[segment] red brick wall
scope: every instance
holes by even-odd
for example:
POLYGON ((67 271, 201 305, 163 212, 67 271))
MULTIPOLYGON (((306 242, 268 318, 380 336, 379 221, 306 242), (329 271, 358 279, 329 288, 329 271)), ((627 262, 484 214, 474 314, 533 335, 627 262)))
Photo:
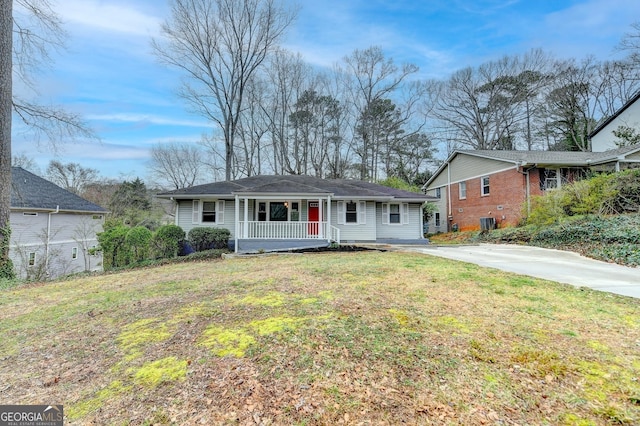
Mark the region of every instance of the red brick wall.
MULTIPOLYGON (((459 199, 459 184, 453 184, 451 188, 451 210, 452 214, 450 225, 457 224, 460 231, 480 229, 480 217, 494 217, 498 227, 514 226, 521 220, 523 209, 526 198, 526 176, 514 169, 509 170, 489 175, 490 179, 490 195, 481 196, 481 178, 475 178, 466 181, 466 199, 459 199)), ((530 170, 530 195, 542 195, 538 170, 530 170)))

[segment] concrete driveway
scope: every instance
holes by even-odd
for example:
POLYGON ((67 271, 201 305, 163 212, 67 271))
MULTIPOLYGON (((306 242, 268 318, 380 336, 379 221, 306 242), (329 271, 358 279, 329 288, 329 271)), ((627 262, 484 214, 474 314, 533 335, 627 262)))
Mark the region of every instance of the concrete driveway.
POLYGON ((438 246, 404 247, 408 250, 471 263, 515 273, 573 285, 579 287, 587 287, 598 290, 636 298, 640 298, 640 268, 632 268, 590 259, 572 252, 539 248, 530 246, 509 245, 481 244, 472 246, 438 246))

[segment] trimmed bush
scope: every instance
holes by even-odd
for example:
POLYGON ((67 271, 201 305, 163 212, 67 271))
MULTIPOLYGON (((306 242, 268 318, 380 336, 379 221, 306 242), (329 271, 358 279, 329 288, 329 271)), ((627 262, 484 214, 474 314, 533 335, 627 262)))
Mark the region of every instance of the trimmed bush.
POLYGON ((99 243, 100 248, 103 252, 103 266, 105 270, 128 265, 128 254, 126 248, 125 239, 130 228, 119 224, 114 226, 113 225, 105 229, 105 231, 96 235, 99 243))
POLYGON ((183 229, 176 225, 170 224, 159 227, 153 236, 152 241, 152 245, 154 252, 155 258, 172 258, 178 255, 182 242, 185 238, 186 235, 183 229))
POLYGON ((222 228, 196 227, 190 230, 188 234, 188 240, 195 251, 201 251, 213 249, 223 249, 228 247, 228 243, 230 236, 230 231, 226 229, 222 228))
POLYGON ((127 233, 125 239, 125 243, 130 253, 129 262, 139 262, 148 258, 150 251, 150 242, 152 238, 152 233, 148 228, 141 226, 137 226, 130 229, 127 233))
POLYGON ((589 179, 575 182, 564 186, 560 189, 548 191, 545 195, 532 198, 531 211, 528 216, 527 224, 541 226, 564 222, 568 217, 586 215, 607 215, 631 213, 640 211, 640 170, 636 169, 610 174, 600 174, 589 179))

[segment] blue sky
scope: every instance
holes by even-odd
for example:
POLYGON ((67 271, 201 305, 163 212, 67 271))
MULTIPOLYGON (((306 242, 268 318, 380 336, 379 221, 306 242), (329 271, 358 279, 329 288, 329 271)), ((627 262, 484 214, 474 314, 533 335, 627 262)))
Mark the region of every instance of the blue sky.
MULTIPOLYGON (((283 44, 289 50, 301 53, 306 61, 317 66, 330 66, 355 50, 377 45, 397 63, 412 62, 420 67, 420 78, 445 78, 457 69, 480 64, 507 54, 519 54, 534 48, 541 48, 559 58, 583 58, 591 53, 603 61, 621 55, 613 49, 633 22, 640 20, 640 0, 506 0, 502 1, 486 0, 299 0, 301 9, 283 44)), ((196 143, 213 128, 205 119, 189 113, 184 104, 175 94, 180 76, 159 64, 151 52, 150 39, 158 35, 160 24, 168 17, 169 5, 163 0, 59 0, 55 8, 62 18, 69 35, 66 51, 55 54, 55 67, 37 76, 41 101, 60 105, 83 116, 102 141, 63 144, 57 156, 43 142, 39 147, 20 123, 14 120, 13 154, 24 154, 34 159, 43 172, 51 159, 78 163, 98 170, 103 177, 145 179, 149 147, 155 143, 176 142, 196 143)))

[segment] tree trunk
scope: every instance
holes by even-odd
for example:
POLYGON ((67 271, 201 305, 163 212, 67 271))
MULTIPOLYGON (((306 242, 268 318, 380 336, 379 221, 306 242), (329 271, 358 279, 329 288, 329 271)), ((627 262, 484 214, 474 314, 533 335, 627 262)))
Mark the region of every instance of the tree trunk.
POLYGON ((12 33, 13 29, 12 10, 13 0, 0 0, 0 278, 13 278, 13 269, 9 256, 10 230, 11 174, 11 138, 12 104, 12 33))

